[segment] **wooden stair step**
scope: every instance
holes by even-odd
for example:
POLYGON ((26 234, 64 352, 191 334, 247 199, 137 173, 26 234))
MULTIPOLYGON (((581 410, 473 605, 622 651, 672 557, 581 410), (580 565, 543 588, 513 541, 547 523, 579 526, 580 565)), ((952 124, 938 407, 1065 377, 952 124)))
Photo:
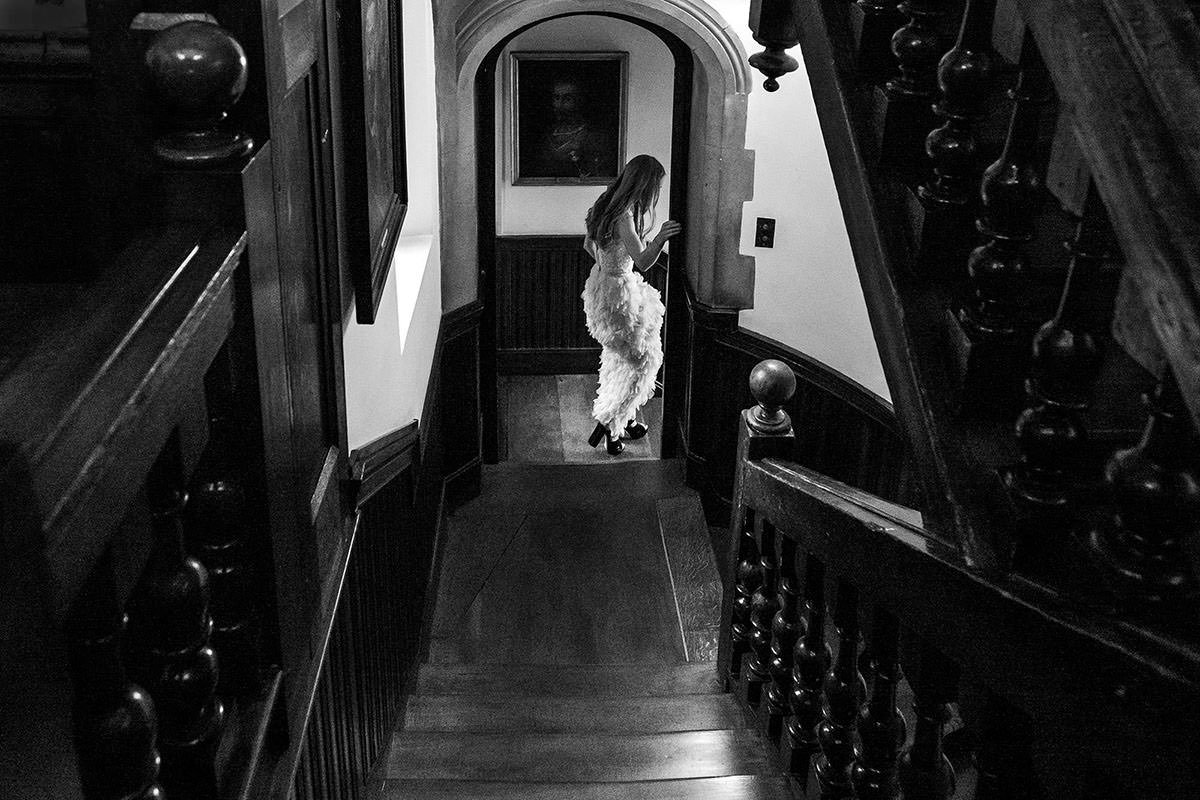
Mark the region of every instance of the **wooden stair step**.
POLYGON ((487 696, 418 694, 412 697, 407 707, 405 731, 582 733, 637 734, 724 729, 745 727, 744 716, 729 695, 699 694, 665 697, 616 698, 612 697, 511 697, 499 698, 487 696))
POLYGON ((460 665, 426 663, 420 670, 416 694, 453 695, 464 694, 476 697, 565 697, 578 696, 601 697, 648 697, 721 693, 714 663, 689 663, 666 666, 655 664, 597 665, 497 664, 460 665))
POLYGON ((755 730, 743 729, 630 735, 572 734, 453 733, 433 732, 402 733, 393 741, 386 778, 583 783, 682 779, 772 773, 763 739, 755 730))
POLYGON ((389 780, 385 782, 381 800, 792 800, 794 796, 786 778, 754 775, 740 775, 713 778, 617 783, 556 783, 548 782, 528 783, 438 780, 389 780))

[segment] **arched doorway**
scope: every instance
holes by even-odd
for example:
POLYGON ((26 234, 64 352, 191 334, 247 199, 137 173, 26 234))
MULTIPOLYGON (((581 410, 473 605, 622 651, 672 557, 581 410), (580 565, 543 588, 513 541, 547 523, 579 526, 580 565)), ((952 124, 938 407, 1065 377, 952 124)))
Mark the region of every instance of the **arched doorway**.
MULTIPOLYGON (((480 365, 483 459, 488 464, 500 459, 501 400, 496 386, 502 375, 513 371, 511 351, 503 348, 504 340, 511 337, 509 315, 499 313, 522 293, 511 285, 511 275, 497 276, 511 260, 512 242, 522 242, 522 237, 500 237, 498 224, 496 192, 498 169, 496 138, 500 138, 496 104, 499 60, 507 45, 529 30, 552 23, 548 18, 513 32, 495 45, 478 69, 475 88, 478 213, 479 292, 484 308, 480 334, 480 365), (507 252, 497 255, 497 242, 507 252)), ((567 14, 551 20, 600 17, 620 20, 646 30, 664 45, 672 63, 670 73, 659 76, 660 81, 671 77, 669 118, 663 121, 669 131, 669 218, 687 220, 687 175, 693 77, 692 52, 674 35, 653 25, 618 14, 567 14)), ((685 287, 682 272, 670 271, 655 281, 668 306, 666 360, 662 375, 663 397, 661 452, 664 457, 674 456, 676 421, 682 411, 683 383, 686 377, 685 341, 685 287)), ((594 370, 596 355, 580 351, 588 365, 572 369, 570 356, 540 351, 562 365, 559 369, 570 372, 594 370)), ((672 243, 670 258, 672 264, 687 264, 686 241, 681 238, 672 243)), ((579 232, 566 238, 567 261, 577 259, 579 232)), ((516 370, 537 373, 553 372, 555 368, 526 362, 516 366, 516 370)), ((576 304, 579 286, 573 285, 557 300, 576 304)), ((530 286, 533 292, 554 292, 565 287, 530 286)), ((580 187, 587 197, 600 193, 602 186, 580 187)), ((569 320, 553 320, 550 324, 561 329, 569 320)), ((534 247, 554 239, 534 239, 534 247)), ((577 284, 582 274, 575 268, 573 277, 577 284)))
MULTIPOLYGON (((697 309, 734 311, 752 305, 753 259, 737 252, 742 204, 752 195, 753 157, 744 149, 746 100, 751 81, 743 47, 719 16, 701 2, 678 3, 673 0, 633 0, 618 14, 603 14, 629 21, 655 33, 676 57, 676 140, 672 147, 671 215, 684 220, 686 235, 672 243, 674 265, 668 299, 666 392, 664 456, 673 454, 674 419, 681 414, 686 376, 686 334, 684 296, 697 309)), ((495 226, 494 79, 497 59, 506 42, 521 31, 546 20, 573 15, 602 13, 586 0, 551 0, 537 4, 482 0, 466 7, 442 33, 453 36, 453 65, 438 75, 446 96, 455 98, 440 109, 439 136, 445 163, 454 163, 455 170, 443 170, 441 182, 443 237, 443 305, 450 310, 479 298, 486 308, 481 338, 481 403, 484 419, 483 460, 495 461, 495 385, 494 342, 485 341, 494 327, 485 272, 478 267, 492 263, 495 226)))

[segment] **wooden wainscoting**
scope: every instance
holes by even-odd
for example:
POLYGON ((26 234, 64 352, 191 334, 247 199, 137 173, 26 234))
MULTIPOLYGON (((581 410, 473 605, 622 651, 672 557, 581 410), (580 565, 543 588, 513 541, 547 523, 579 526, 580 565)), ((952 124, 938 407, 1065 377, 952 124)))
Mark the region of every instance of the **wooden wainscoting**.
POLYGON ((593 372, 598 367, 599 349, 587 332, 580 296, 594 260, 582 249, 582 236, 497 236, 495 252, 495 304, 497 367, 499 374, 567 374, 593 372))
POLYGON ((860 489, 895 502, 921 508, 905 448, 891 405, 839 372, 775 340, 738 327, 735 313, 712 313, 691 305, 689 316, 689 375, 686 414, 678 427, 690 485, 700 490, 710 522, 724 524, 728 519, 735 467, 737 427, 741 410, 754 404, 748 385, 749 373, 758 362, 769 357, 783 361, 795 372, 799 386, 786 407, 796 430, 796 462, 860 489))

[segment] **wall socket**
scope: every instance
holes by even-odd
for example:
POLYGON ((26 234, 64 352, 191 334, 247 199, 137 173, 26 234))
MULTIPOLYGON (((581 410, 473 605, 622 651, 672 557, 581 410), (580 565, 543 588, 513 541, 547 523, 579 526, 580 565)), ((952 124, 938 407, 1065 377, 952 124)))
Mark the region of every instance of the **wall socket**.
POLYGON ((755 232, 755 247, 769 248, 773 247, 776 220, 772 218, 760 218, 756 219, 755 232))

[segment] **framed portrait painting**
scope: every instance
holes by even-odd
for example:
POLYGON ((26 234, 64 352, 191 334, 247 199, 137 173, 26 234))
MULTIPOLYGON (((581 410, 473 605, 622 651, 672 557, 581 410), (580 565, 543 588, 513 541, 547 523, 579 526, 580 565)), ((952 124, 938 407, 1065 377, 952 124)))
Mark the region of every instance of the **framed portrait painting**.
POLYGON ((347 221, 350 255, 350 265, 358 323, 373 323, 407 207, 407 180, 405 146, 400 0, 337 0, 339 19, 340 80, 347 221))
POLYGON ((511 58, 512 132, 511 173, 513 185, 602 185, 611 182, 624 164, 625 152, 627 52, 515 52, 511 58))

